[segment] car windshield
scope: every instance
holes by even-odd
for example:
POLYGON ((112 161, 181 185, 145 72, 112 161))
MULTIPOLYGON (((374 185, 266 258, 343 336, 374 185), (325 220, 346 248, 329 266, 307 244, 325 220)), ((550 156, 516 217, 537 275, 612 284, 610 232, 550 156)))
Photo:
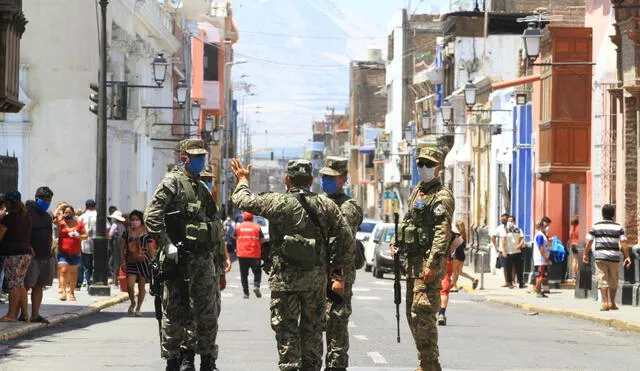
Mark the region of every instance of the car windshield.
POLYGON ((253 221, 261 226, 267 226, 267 220, 261 217, 255 217, 253 221))
POLYGON ((390 242, 392 238, 394 235, 394 229, 387 229, 385 234, 384 241, 385 242, 390 242))
POLYGON ((360 232, 371 233, 373 230, 376 224, 377 223, 371 222, 363 222, 360 226, 358 231, 360 232))

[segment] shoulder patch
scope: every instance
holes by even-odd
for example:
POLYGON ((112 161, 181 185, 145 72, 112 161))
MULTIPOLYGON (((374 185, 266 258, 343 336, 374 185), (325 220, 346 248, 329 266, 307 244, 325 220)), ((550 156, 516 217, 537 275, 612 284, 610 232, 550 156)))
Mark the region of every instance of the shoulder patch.
POLYGON ((441 216, 445 215, 446 211, 445 207, 440 203, 438 203, 434 209, 433 211, 436 216, 441 216))

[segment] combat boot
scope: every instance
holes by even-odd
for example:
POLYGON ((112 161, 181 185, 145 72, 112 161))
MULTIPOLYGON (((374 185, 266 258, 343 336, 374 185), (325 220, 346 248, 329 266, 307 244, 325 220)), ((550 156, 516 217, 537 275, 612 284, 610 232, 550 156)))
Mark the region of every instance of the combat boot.
POLYGON ((440 365, 439 360, 435 360, 433 361, 420 361, 420 366, 415 370, 418 371, 442 371, 442 369, 440 365))
POLYGON ((201 355, 200 370, 201 371, 219 371, 219 370, 216 365, 216 359, 209 355, 201 355))
POLYGON ((181 353, 182 361, 180 365, 180 371, 195 371, 195 362, 194 364, 195 352, 192 350, 182 350, 181 353))
POLYGON ((180 360, 177 358, 169 358, 171 359, 167 359, 167 363, 165 371, 179 371, 180 367, 180 360))

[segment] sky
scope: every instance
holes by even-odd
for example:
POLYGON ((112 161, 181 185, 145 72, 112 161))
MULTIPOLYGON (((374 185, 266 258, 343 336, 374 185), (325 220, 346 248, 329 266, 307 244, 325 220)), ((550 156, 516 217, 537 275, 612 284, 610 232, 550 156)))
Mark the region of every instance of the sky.
MULTIPOLYGON (((291 147, 302 148, 312 138, 311 126, 313 121, 322 119, 328 106, 334 107, 337 113, 344 112, 348 101, 349 79, 349 64, 350 60, 365 59, 368 47, 373 46, 386 50, 387 24, 394 11, 410 5, 410 13, 433 13, 439 10, 448 11, 449 0, 234 0, 232 4, 240 38, 234 49, 236 61, 245 59, 246 63, 235 65, 232 71, 232 79, 235 85, 250 85, 249 90, 237 90, 233 93, 239 104, 241 124, 247 122, 251 132, 253 148, 267 147, 272 148, 291 147)), ((451 0, 453 4, 473 1, 467 0, 451 0)))

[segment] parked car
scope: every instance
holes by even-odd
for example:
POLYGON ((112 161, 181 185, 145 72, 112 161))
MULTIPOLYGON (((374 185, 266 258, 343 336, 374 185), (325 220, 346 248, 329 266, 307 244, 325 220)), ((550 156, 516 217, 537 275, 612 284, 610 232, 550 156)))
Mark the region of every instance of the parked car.
POLYGON ((365 218, 359 227, 356 235, 356 239, 360 241, 363 245, 365 249, 365 271, 371 271, 373 255, 372 252, 367 259, 367 246, 371 239, 372 233, 376 225, 377 225, 383 222, 377 219, 369 218, 365 218))
POLYGON ((269 240, 269 223, 268 219, 265 218, 260 216, 254 216, 254 217, 253 221, 258 224, 260 225, 263 234, 266 242, 270 241, 269 240))
MULTIPOLYGON (((365 250, 365 259, 368 263, 367 256, 367 249, 372 257, 371 262, 371 269, 375 278, 383 278, 385 273, 393 273, 393 259, 390 251, 389 244, 395 233, 395 225, 392 223, 380 223, 375 226, 370 242, 365 250)), ((404 262, 404 258, 401 254, 400 258, 401 268, 402 269, 404 262)))

